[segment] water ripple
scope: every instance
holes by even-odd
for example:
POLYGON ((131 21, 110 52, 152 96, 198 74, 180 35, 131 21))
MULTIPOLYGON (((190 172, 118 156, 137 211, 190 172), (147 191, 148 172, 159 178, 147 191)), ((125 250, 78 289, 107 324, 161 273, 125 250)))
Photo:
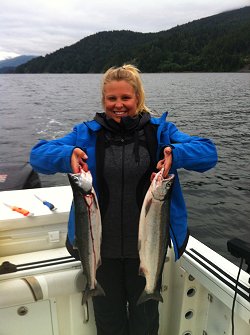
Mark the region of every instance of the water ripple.
MULTIPOLYGON (((203 174, 180 170, 180 178, 188 209, 189 226, 193 235, 225 256, 229 258, 226 248, 226 240, 236 236, 250 241, 249 223, 250 217, 250 208, 249 204, 250 192, 249 160, 250 154, 250 90, 250 74, 240 73, 205 73, 201 74, 195 73, 170 74, 142 74, 147 100, 147 105, 161 115, 165 110, 169 112, 168 120, 174 122, 179 129, 190 134, 211 138, 217 146, 219 161, 214 169, 203 174)), ((0 163, 21 162, 27 161, 31 147, 41 138, 50 139, 62 136, 71 131, 75 124, 91 119, 96 112, 102 111, 100 90, 101 74, 49 74, 19 75, 0 75, 0 82, 1 89, 0 98, 0 116, 1 120, 0 143, 0 163)), ((68 184, 67 176, 62 174, 51 176, 40 176, 44 186, 63 185, 68 184)))

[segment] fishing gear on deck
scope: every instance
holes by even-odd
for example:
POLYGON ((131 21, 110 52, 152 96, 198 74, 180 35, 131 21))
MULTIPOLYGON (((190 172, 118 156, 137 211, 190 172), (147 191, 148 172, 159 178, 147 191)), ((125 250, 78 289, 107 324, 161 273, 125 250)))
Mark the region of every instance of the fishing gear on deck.
POLYGON ((33 216, 34 214, 25 209, 21 208, 22 207, 13 206, 4 202, 3 203, 4 205, 9 208, 13 211, 17 212, 25 216, 33 216))
POLYGON ((55 211, 57 208, 51 203, 42 199, 36 195, 34 195, 37 199, 43 203, 43 205, 47 206, 51 211, 55 211))

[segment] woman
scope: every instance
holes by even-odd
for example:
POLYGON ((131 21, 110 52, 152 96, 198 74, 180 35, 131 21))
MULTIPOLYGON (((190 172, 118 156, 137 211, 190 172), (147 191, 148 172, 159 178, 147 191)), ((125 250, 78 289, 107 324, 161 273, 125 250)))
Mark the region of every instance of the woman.
MULTIPOLYGON (((139 259, 137 242, 139 217, 143 199, 150 184, 150 177, 153 172, 164 167, 164 175, 167 176, 169 172, 175 174, 175 180, 171 196, 170 223, 170 234, 177 260, 182 254, 186 246, 188 239, 187 217, 185 205, 178 178, 177 169, 181 168, 202 172, 214 167, 217 161, 217 154, 214 144, 208 139, 193 137, 179 131, 174 124, 166 121, 166 113, 159 118, 153 118, 145 104, 144 91, 138 69, 132 65, 126 65, 116 68, 111 68, 104 74, 102 88, 102 102, 105 113, 97 113, 92 121, 86 122, 75 126, 73 132, 60 139, 49 141, 41 141, 32 149, 30 161, 34 169, 40 173, 51 174, 58 172, 67 173, 71 172, 78 173, 80 168, 87 169, 86 162, 92 174, 94 187, 98 195, 102 218, 102 247, 101 252, 102 264, 97 271, 97 280, 106 293, 106 297, 98 296, 93 298, 95 317, 98 335, 154 335, 158 334, 159 321, 158 302, 153 299, 137 306, 137 301, 145 285, 145 278, 138 275, 139 259)), ((74 209, 70 213, 67 243, 68 250, 77 257, 72 248, 74 240, 74 209)))

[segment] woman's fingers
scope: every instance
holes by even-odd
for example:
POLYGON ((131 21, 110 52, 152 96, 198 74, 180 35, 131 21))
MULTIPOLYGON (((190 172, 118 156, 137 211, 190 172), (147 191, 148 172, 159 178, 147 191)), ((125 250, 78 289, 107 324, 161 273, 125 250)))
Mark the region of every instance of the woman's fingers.
POLYGON ((157 163, 157 169, 160 170, 163 168, 163 177, 165 178, 167 177, 172 164, 172 151, 171 147, 167 147, 165 148, 164 149, 164 158, 157 163))
POLYGON ((73 173, 79 173, 82 168, 84 171, 88 171, 88 166, 86 162, 84 161, 86 161, 88 157, 86 153, 82 150, 79 148, 75 148, 73 151, 71 158, 71 166, 73 173))

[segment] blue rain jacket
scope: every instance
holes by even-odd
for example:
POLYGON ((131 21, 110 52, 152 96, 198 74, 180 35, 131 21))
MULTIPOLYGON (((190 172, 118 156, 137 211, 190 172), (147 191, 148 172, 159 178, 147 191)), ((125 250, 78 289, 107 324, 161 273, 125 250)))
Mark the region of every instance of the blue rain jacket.
MULTIPOLYGON (((158 126, 157 135, 158 148, 156 153, 158 161, 164 147, 171 146, 173 159, 170 173, 175 174, 175 180, 172 191, 170 213, 170 235, 174 248, 176 261, 181 256, 185 249, 188 239, 187 212, 178 176, 177 169, 183 168, 187 170, 202 172, 209 170, 217 164, 217 154, 215 146, 211 140, 195 136, 191 136, 178 130, 174 124, 166 121, 167 113, 165 113, 159 118, 151 117, 150 122, 158 126)), ((88 158, 87 163, 93 177, 93 184, 98 196, 98 186, 96 183, 96 161, 95 157, 96 143, 96 132, 102 127, 97 121, 93 120, 75 126, 72 132, 62 138, 50 141, 42 140, 31 149, 30 162, 35 171, 45 174, 53 174, 58 172, 65 173, 72 173, 71 164, 71 158, 73 150, 78 147, 87 152, 88 158)), ((74 240, 74 208, 72 205, 69 217, 68 228, 68 239, 73 246, 74 240)))

